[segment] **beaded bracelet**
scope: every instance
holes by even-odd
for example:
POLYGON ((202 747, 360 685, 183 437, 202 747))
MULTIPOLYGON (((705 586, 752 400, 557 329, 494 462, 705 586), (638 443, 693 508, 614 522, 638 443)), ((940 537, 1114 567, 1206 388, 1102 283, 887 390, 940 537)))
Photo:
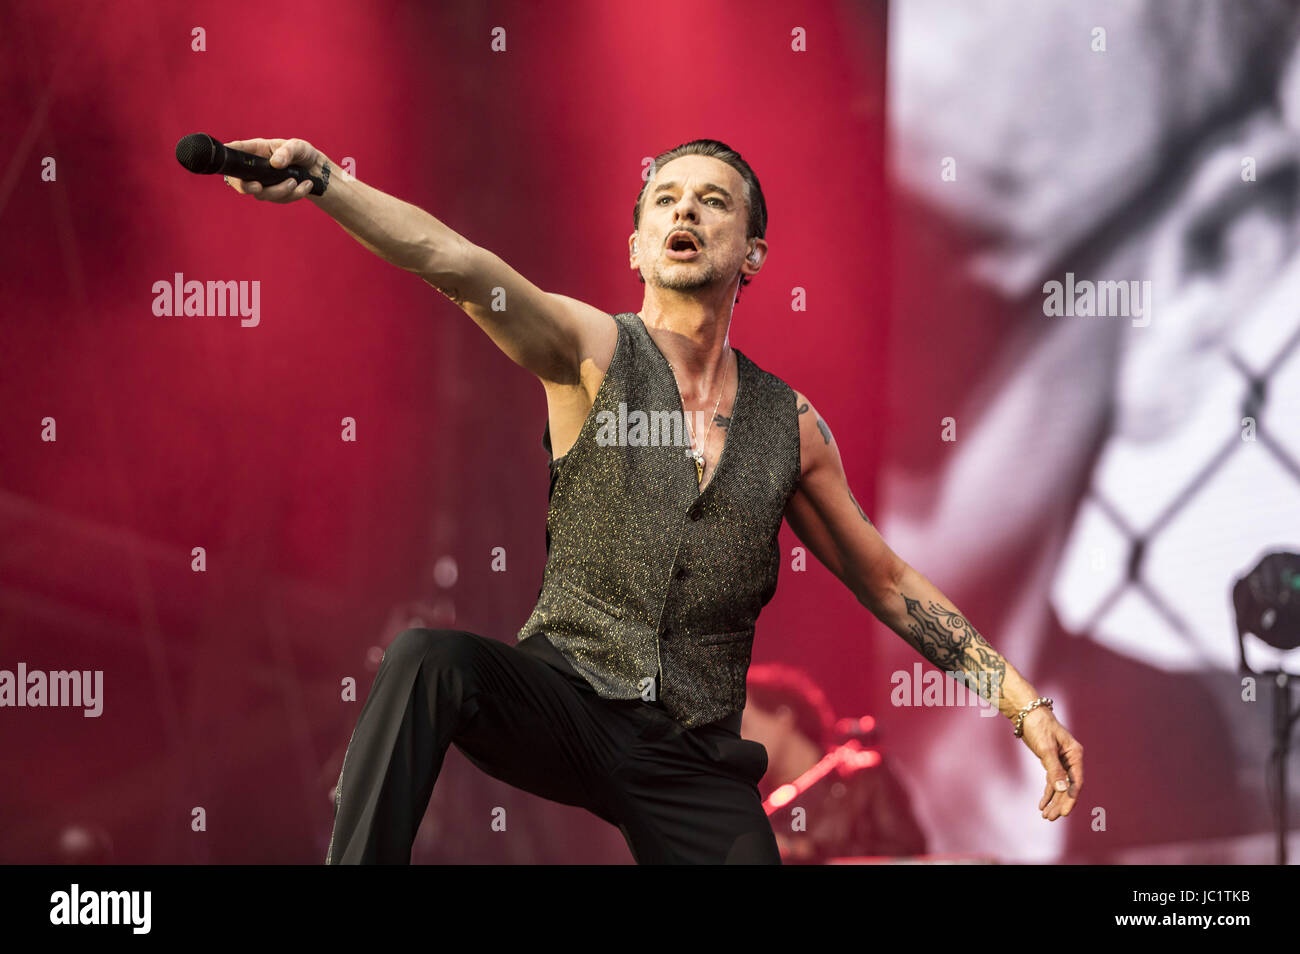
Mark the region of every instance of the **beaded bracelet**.
POLYGON ((1014 734, 1016 738, 1021 738, 1023 731, 1023 722, 1028 713, 1038 706, 1045 706, 1051 710, 1053 707, 1053 700, 1049 698, 1039 697, 1021 710, 1016 716, 1014 720, 1015 723, 1014 734))

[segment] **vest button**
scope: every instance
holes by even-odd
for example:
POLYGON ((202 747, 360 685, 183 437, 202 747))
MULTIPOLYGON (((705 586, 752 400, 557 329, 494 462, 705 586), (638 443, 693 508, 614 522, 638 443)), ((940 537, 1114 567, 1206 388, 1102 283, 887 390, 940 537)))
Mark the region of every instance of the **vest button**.
POLYGON ((688 572, 686 567, 683 566, 679 566, 674 573, 674 577, 677 579, 681 579, 686 576, 688 572))
POLYGON ((702 515, 698 508, 693 506, 689 513, 690 518, 692 521, 696 521, 700 519, 702 515))

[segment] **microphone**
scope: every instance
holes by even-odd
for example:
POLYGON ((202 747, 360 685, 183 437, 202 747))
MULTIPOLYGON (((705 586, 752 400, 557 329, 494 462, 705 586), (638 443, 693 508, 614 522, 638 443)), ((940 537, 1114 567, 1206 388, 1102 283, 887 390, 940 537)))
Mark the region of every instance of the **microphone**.
POLYGON ((196 133, 181 137, 176 146, 176 158, 183 167, 194 174, 220 174, 267 185, 274 185, 290 178, 298 182, 309 180, 314 183, 310 195, 322 195, 325 191, 325 182, 319 177, 313 176, 303 167, 290 165, 283 168, 276 168, 271 165, 269 159, 226 146, 208 134, 196 133))

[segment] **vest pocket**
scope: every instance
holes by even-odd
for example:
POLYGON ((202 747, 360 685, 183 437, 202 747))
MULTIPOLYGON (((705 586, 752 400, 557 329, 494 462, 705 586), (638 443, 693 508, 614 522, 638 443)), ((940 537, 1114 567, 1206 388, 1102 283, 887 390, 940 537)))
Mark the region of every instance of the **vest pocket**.
POLYGON ((746 675, 750 659, 752 630, 730 632, 704 635, 693 641, 701 648, 702 654, 698 664, 701 668, 699 676, 706 685, 708 695, 725 704, 726 712, 719 711, 718 716, 744 707, 746 695, 746 675))
POLYGON ((732 632, 706 635, 698 637, 696 641, 702 645, 714 645, 742 641, 750 636, 750 630, 743 630, 732 632))
POLYGON ((625 616, 623 608, 608 602, 594 595, 563 578, 559 578, 558 582, 562 589, 591 606, 615 618, 621 619, 625 616))

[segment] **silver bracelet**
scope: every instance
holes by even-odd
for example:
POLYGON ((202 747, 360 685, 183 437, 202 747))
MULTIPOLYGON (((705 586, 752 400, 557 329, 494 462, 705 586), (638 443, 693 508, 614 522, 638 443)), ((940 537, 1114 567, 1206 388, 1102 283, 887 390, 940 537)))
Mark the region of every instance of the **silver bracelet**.
POLYGON ((1023 730, 1023 722, 1028 713, 1039 706, 1045 706, 1051 710, 1053 707, 1053 700, 1049 698, 1040 697, 1020 710, 1014 719, 1014 734, 1016 738, 1022 738, 1023 730))

